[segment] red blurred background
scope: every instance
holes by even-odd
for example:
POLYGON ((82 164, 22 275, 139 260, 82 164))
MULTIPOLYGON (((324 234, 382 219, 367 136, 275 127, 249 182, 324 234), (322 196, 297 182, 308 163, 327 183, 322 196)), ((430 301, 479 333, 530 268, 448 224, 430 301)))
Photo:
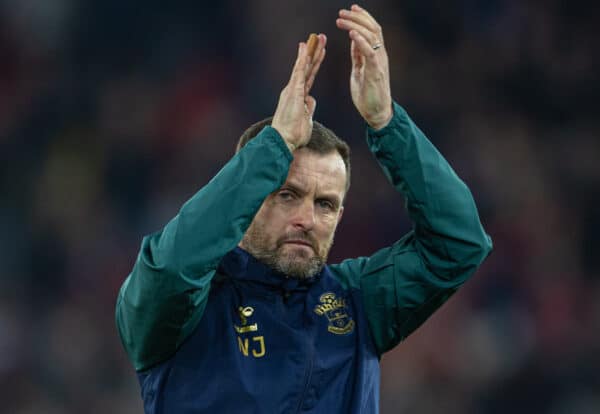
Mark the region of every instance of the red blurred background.
MULTIPOLYGON (((353 182, 331 260, 368 254, 396 240, 410 228, 401 197, 393 192, 365 147, 363 123, 351 104, 348 87, 350 65, 348 36, 334 27, 337 10, 350 5, 339 1, 256 0, 251 2, 147 1, 0 0, 0 256, 0 402, 5 413, 142 413, 135 375, 120 345, 113 318, 117 290, 132 266, 142 236, 161 227, 231 156, 240 133, 250 124, 273 113, 279 93, 288 78, 298 42, 310 32, 324 32, 329 36, 328 55, 313 89, 318 102, 316 118, 345 138, 353 149, 353 182)), ((583 414, 600 412, 600 181, 599 56, 594 46, 600 43, 598 4, 584 1, 533 0, 375 1, 361 3, 381 21, 391 61, 393 93, 472 189, 485 227, 494 239, 495 250, 475 277, 415 334, 383 358, 381 413, 516 413, 583 414)))

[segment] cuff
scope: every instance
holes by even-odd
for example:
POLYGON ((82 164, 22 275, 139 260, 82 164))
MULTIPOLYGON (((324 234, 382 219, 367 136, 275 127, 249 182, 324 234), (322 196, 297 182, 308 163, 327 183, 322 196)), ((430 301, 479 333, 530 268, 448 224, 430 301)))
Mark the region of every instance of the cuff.
POLYGON ((392 104, 393 110, 393 115, 389 123, 384 127, 378 130, 373 129, 368 124, 366 133, 367 137, 367 143, 370 149, 375 152, 379 149, 381 143, 379 141, 383 138, 390 135, 406 126, 408 119, 408 114, 403 108, 394 101, 392 104))

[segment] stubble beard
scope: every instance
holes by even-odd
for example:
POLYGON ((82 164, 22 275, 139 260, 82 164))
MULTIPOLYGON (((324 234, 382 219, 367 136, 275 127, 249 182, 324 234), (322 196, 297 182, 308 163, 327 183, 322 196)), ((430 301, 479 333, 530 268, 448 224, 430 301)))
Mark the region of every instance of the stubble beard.
POLYGON ((290 278, 303 279, 307 279, 318 274, 325 265, 330 248, 333 242, 333 238, 324 246, 320 247, 318 242, 308 233, 301 231, 287 234, 276 241, 274 249, 264 227, 253 222, 248 229, 241 243, 241 247, 247 251, 260 261, 276 271, 290 278), (290 251, 286 248, 285 240, 300 239, 310 243, 313 250, 312 254, 303 249, 290 251))

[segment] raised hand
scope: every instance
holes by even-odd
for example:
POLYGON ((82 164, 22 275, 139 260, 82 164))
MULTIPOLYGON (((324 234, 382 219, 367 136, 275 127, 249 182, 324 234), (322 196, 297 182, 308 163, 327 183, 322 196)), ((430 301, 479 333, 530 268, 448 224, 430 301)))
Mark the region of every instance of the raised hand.
POLYGON ((272 127, 276 129, 283 138, 291 151, 308 143, 311 137, 313 123, 312 119, 316 106, 316 100, 310 94, 316 75, 325 56, 325 47, 327 39, 324 34, 320 34, 314 56, 310 56, 307 45, 304 41, 299 44, 298 54, 289 82, 282 90, 272 123, 272 127))
POLYGON ((348 31, 351 41, 351 50, 352 68, 350 80, 350 87, 353 103, 366 122, 374 129, 380 129, 387 125, 393 116, 389 71, 389 61, 385 46, 381 27, 373 17, 364 9, 354 4, 349 10, 343 9, 339 11, 339 18, 335 21, 338 28, 348 31))

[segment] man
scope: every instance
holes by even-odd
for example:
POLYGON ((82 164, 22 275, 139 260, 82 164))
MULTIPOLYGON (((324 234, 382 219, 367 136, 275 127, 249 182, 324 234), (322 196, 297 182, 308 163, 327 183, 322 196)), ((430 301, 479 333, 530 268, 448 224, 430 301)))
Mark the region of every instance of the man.
POLYGON ((354 6, 341 12, 336 25, 350 34, 352 59, 351 90, 353 102, 368 125, 368 145, 393 185, 404 195, 415 229, 393 245, 367 258, 352 259, 336 265, 324 265, 343 211, 343 203, 349 183, 348 147, 329 130, 312 121, 316 101, 308 94, 325 54, 326 37, 322 34, 313 59, 308 55, 306 43, 301 43, 291 78, 282 92, 270 127, 267 120, 250 128, 242 137, 236 154, 206 186, 182 206, 179 214, 159 232, 144 238, 135 266, 119 292, 116 318, 122 341, 138 373, 146 413, 378 413, 379 361, 382 354, 399 343, 455 292, 491 251, 491 241, 482 229, 470 191, 403 110, 391 100, 387 55, 380 26, 365 9, 354 6))

